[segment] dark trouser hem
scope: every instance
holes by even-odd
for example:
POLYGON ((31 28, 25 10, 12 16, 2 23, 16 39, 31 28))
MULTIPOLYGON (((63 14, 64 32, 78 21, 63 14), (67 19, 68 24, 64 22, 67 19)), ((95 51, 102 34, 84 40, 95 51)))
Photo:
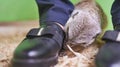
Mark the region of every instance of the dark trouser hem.
POLYGON ((112 20, 114 28, 115 28, 116 25, 120 25, 120 0, 115 0, 112 6, 111 12, 112 16, 112 20))
POLYGON ((43 24, 47 24, 49 22, 57 22, 63 25, 65 25, 71 14, 74 8, 73 4, 68 0, 36 0, 38 6, 40 19, 40 24, 42 25, 43 24))

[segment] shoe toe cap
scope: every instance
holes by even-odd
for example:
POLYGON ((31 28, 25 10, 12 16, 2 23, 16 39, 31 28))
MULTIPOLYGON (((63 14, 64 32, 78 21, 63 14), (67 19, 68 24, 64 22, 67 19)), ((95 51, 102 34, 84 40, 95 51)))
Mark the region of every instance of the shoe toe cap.
POLYGON ((34 58, 32 59, 37 58, 35 59, 40 58, 38 59, 42 58, 45 58, 56 55, 59 51, 61 49, 57 44, 57 42, 52 39, 48 38, 44 38, 40 37, 42 38, 27 39, 24 39, 19 45, 16 49, 14 53, 14 58, 19 59, 23 59, 32 58, 30 59, 34 58))

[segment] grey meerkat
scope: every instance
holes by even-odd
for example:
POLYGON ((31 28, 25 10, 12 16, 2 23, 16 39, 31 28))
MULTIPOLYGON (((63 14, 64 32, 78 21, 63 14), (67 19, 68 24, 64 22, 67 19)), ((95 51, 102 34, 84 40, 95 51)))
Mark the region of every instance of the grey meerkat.
POLYGON ((67 41, 65 42, 68 44, 72 47, 77 46, 75 45, 79 45, 85 47, 86 47, 93 43, 96 39, 97 36, 98 38, 97 41, 102 42, 101 39, 100 41, 101 36, 104 32, 107 25, 107 18, 104 12, 98 3, 97 4, 95 0, 82 0, 77 4, 76 3, 75 8, 72 14, 71 15, 71 16, 67 22, 65 26, 66 38, 67 41), (98 34, 101 34, 101 35, 98 36, 98 34))

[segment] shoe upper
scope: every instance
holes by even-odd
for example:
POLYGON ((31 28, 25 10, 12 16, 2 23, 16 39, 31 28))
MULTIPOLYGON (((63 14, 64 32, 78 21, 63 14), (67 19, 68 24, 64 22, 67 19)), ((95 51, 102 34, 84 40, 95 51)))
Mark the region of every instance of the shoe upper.
POLYGON ((120 51, 119 53, 120 49, 120 35, 119 31, 107 31, 104 35, 102 39, 106 41, 106 43, 102 46, 97 54, 95 59, 96 65, 98 67, 120 67, 120 66, 117 65, 120 65, 120 51))
POLYGON ((28 59, 26 58, 35 59, 44 59, 52 57, 57 56, 59 52, 62 47, 63 42, 64 38, 64 33, 62 29, 56 24, 52 24, 52 25, 45 26, 43 29, 43 27, 41 28, 37 28, 30 30, 25 39, 19 44, 14 53, 14 59, 28 59))

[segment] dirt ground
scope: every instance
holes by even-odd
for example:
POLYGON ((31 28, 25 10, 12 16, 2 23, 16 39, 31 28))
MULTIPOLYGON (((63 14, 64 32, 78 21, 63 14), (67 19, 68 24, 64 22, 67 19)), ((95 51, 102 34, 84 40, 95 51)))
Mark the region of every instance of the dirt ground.
MULTIPOLYGON (((14 23, 0 23, 0 67, 9 67, 10 63, 10 61, 12 57, 13 52, 17 45, 24 39, 26 34, 31 28, 35 28, 39 27, 38 21, 26 21, 26 23, 22 22, 14 23)), ((86 48, 81 51, 77 51, 79 52, 79 56, 78 54, 77 56, 73 54, 74 56, 75 57, 71 56, 73 57, 69 56, 73 53, 70 53, 70 51, 67 51, 68 53, 69 54, 62 57, 59 57, 59 63, 54 67, 95 67, 94 62, 94 57, 98 51, 97 45, 93 43, 92 45, 87 48, 86 48)), ((79 49, 81 48, 76 48, 79 49)))

